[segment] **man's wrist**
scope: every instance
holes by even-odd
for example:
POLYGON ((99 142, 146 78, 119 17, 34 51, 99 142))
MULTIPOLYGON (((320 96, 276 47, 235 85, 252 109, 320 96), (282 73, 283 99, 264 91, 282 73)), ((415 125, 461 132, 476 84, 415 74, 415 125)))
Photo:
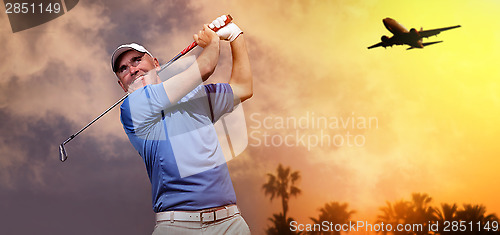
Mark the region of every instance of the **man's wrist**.
POLYGON ((197 61, 202 79, 204 81, 213 73, 217 64, 219 55, 219 44, 217 40, 217 42, 213 41, 213 42, 206 46, 203 51, 201 55, 198 57, 197 61))
POLYGON ((242 32, 232 41, 230 41, 230 45, 240 43, 243 39, 241 38, 243 38, 242 34, 244 33, 242 32))

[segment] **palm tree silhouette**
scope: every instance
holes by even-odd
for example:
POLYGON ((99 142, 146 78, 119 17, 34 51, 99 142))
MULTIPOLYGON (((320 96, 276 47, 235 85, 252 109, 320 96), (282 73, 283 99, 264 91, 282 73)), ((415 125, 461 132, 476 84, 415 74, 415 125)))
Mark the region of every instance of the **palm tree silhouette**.
POLYGON ((495 213, 490 214, 486 214, 486 208, 484 205, 480 205, 464 204, 462 210, 457 211, 457 218, 461 220, 461 221, 465 221, 468 227, 466 232, 462 234, 492 234, 492 232, 499 232, 494 230, 494 226, 498 229, 499 220, 495 213))
POLYGON ((273 224, 273 226, 268 228, 266 231, 266 235, 291 235, 302 234, 302 232, 298 232, 292 231, 290 225, 292 221, 296 221, 291 217, 285 218, 282 213, 277 213, 279 214, 273 214, 273 217, 268 218, 273 224))
MULTIPOLYGON (((380 223, 389 224, 394 228, 399 224, 405 224, 408 219, 408 217, 411 212, 411 203, 405 200, 401 200, 392 204, 387 201, 386 206, 378 208, 381 212, 382 210, 382 214, 377 216, 377 220, 376 223, 380 223)), ((392 234, 408 234, 410 233, 404 232, 393 231, 392 234)), ((378 231, 383 234, 388 234, 388 231, 384 230, 385 231, 378 231)))
MULTIPOLYGON (((413 193, 411 202, 403 200, 396 202, 393 206, 390 202, 386 202, 386 206, 379 209, 383 212, 378 217, 377 223, 391 224, 392 228, 396 228, 399 224, 412 226, 411 231, 392 231, 392 234, 414 234, 418 235, 423 234, 429 234, 428 227, 430 221, 435 221, 435 209, 429 205, 433 199, 426 194, 413 193), (420 226, 418 227, 413 227, 413 225, 420 226)), ((388 234, 388 231, 379 231, 383 234, 388 234)))
POLYGON ((441 210, 436 210, 436 217, 438 221, 452 221, 457 220, 457 214, 458 208, 456 204, 457 203, 455 203, 451 205, 447 203, 442 203, 441 206, 441 210))
MULTIPOLYGON (((320 213, 318 218, 309 217, 316 224, 321 224, 325 221, 331 222, 333 224, 348 224, 350 221, 351 215, 356 212, 353 210, 348 210, 348 203, 331 202, 327 203, 323 207, 319 209, 320 213)), ((332 234, 339 235, 341 231, 315 231, 310 234, 332 234)))
POLYGON ((281 198, 283 212, 278 214, 273 214, 273 217, 268 219, 274 224, 274 227, 270 227, 267 231, 268 234, 293 234, 290 230, 289 224, 293 219, 287 217, 288 207, 288 203, 291 196, 297 197, 302 191, 296 186, 296 184, 300 178, 300 172, 296 171, 291 171, 290 167, 283 167, 280 163, 277 168, 277 174, 275 175, 268 173, 267 176, 267 182, 262 186, 264 190, 266 196, 269 195, 271 201, 275 198, 281 198))
POLYGON ((281 197, 282 206, 283 210, 283 217, 287 219, 288 206, 288 202, 291 196, 298 196, 302 191, 295 185, 300 178, 300 172, 297 171, 291 172, 290 166, 285 168, 279 163, 276 176, 270 173, 267 174, 268 180, 263 186, 266 197, 269 193, 271 202, 275 197, 281 197))
POLYGON ((459 220, 457 216, 458 208, 456 203, 455 203, 451 205, 447 203, 442 203, 441 206, 441 210, 437 209, 435 211, 436 217, 436 221, 438 221, 438 230, 439 234, 453 234, 453 232, 449 231, 444 231, 444 229, 446 225, 446 223, 449 223, 453 221, 457 221, 459 220))
POLYGON ((499 219, 494 213, 490 214, 486 214, 486 207, 482 205, 463 204, 463 209, 459 209, 456 204, 442 203, 440 209, 429 206, 433 199, 426 194, 413 193, 411 201, 400 200, 393 204, 386 202, 386 206, 380 208, 381 214, 377 216, 377 223, 391 224, 394 229, 396 224, 422 224, 422 230, 405 232, 391 231, 393 232, 381 231, 382 234, 409 234, 413 235, 426 234, 457 234, 461 235, 494 234, 500 234, 499 219), (438 231, 429 231, 429 223, 434 223, 438 221, 438 231))
POLYGON ((408 224, 415 224, 422 225, 421 229, 413 231, 416 234, 428 234, 428 227, 430 221, 435 221, 436 219, 435 213, 435 209, 429 205, 431 204, 432 198, 426 194, 418 193, 413 193, 412 196, 411 210, 408 216, 408 221, 405 222, 408 224))

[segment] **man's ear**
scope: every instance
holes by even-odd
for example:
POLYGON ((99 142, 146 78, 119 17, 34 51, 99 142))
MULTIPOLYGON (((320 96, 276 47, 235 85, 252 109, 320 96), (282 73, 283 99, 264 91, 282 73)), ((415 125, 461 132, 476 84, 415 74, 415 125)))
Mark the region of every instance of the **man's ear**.
POLYGON ((160 65, 157 59, 158 58, 154 58, 154 66, 156 67, 160 67, 160 65))
POLYGON ((125 88, 123 84, 119 79, 118 81, 117 81, 120 86, 121 86, 124 91, 124 92, 128 92, 128 89, 125 88))

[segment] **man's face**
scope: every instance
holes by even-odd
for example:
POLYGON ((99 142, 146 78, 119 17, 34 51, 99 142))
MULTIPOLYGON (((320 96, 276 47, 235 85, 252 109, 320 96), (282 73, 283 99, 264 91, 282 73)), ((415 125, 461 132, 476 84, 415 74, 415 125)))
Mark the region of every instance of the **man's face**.
POLYGON ((125 92, 129 91, 129 86, 139 77, 154 69, 159 66, 157 59, 151 57, 149 54, 140 52, 134 50, 130 50, 121 54, 117 61, 116 68, 118 69, 115 73, 119 80, 118 82, 125 92))

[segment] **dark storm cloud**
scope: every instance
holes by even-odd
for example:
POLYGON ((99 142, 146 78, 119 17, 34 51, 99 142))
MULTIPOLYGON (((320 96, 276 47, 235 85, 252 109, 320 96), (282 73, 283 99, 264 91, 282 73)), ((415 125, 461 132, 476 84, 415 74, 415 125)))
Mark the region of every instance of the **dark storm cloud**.
MULTIPOLYGON (((190 32, 185 35, 186 46, 189 41, 194 29, 201 29, 201 23, 195 24, 197 22, 203 22, 196 13, 197 9, 188 1, 179 0, 171 1, 134 1, 133 3, 121 1, 114 1, 106 2, 106 13, 114 24, 114 29, 102 35, 106 42, 107 53, 110 55, 117 46, 124 43, 135 42, 141 43, 150 49, 161 60, 165 55, 155 53, 155 49, 161 49, 160 46, 167 47, 178 32, 190 32), (155 45, 161 45, 156 48, 155 45)), ((171 55, 173 56, 176 48, 170 48, 172 51, 171 55)), ((181 50, 182 46, 176 49, 181 50)))
POLYGON ((35 120, 10 116, 3 108, 0 112, 0 128, 2 132, 0 139, 0 154, 4 163, 9 160, 8 167, 2 166, 2 181, 9 180, 0 184, 0 218, 9 223, 2 223, 0 234, 31 234, 41 232, 45 234, 141 234, 151 230, 152 220, 148 180, 140 158, 126 141, 116 140, 111 143, 112 147, 120 157, 108 161, 103 157, 108 154, 98 140, 79 135, 77 142, 69 144, 68 149, 70 156, 69 162, 59 163, 56 144, 64 136, 70 125, 63 117, 50 115, 42 119, 35 120))

